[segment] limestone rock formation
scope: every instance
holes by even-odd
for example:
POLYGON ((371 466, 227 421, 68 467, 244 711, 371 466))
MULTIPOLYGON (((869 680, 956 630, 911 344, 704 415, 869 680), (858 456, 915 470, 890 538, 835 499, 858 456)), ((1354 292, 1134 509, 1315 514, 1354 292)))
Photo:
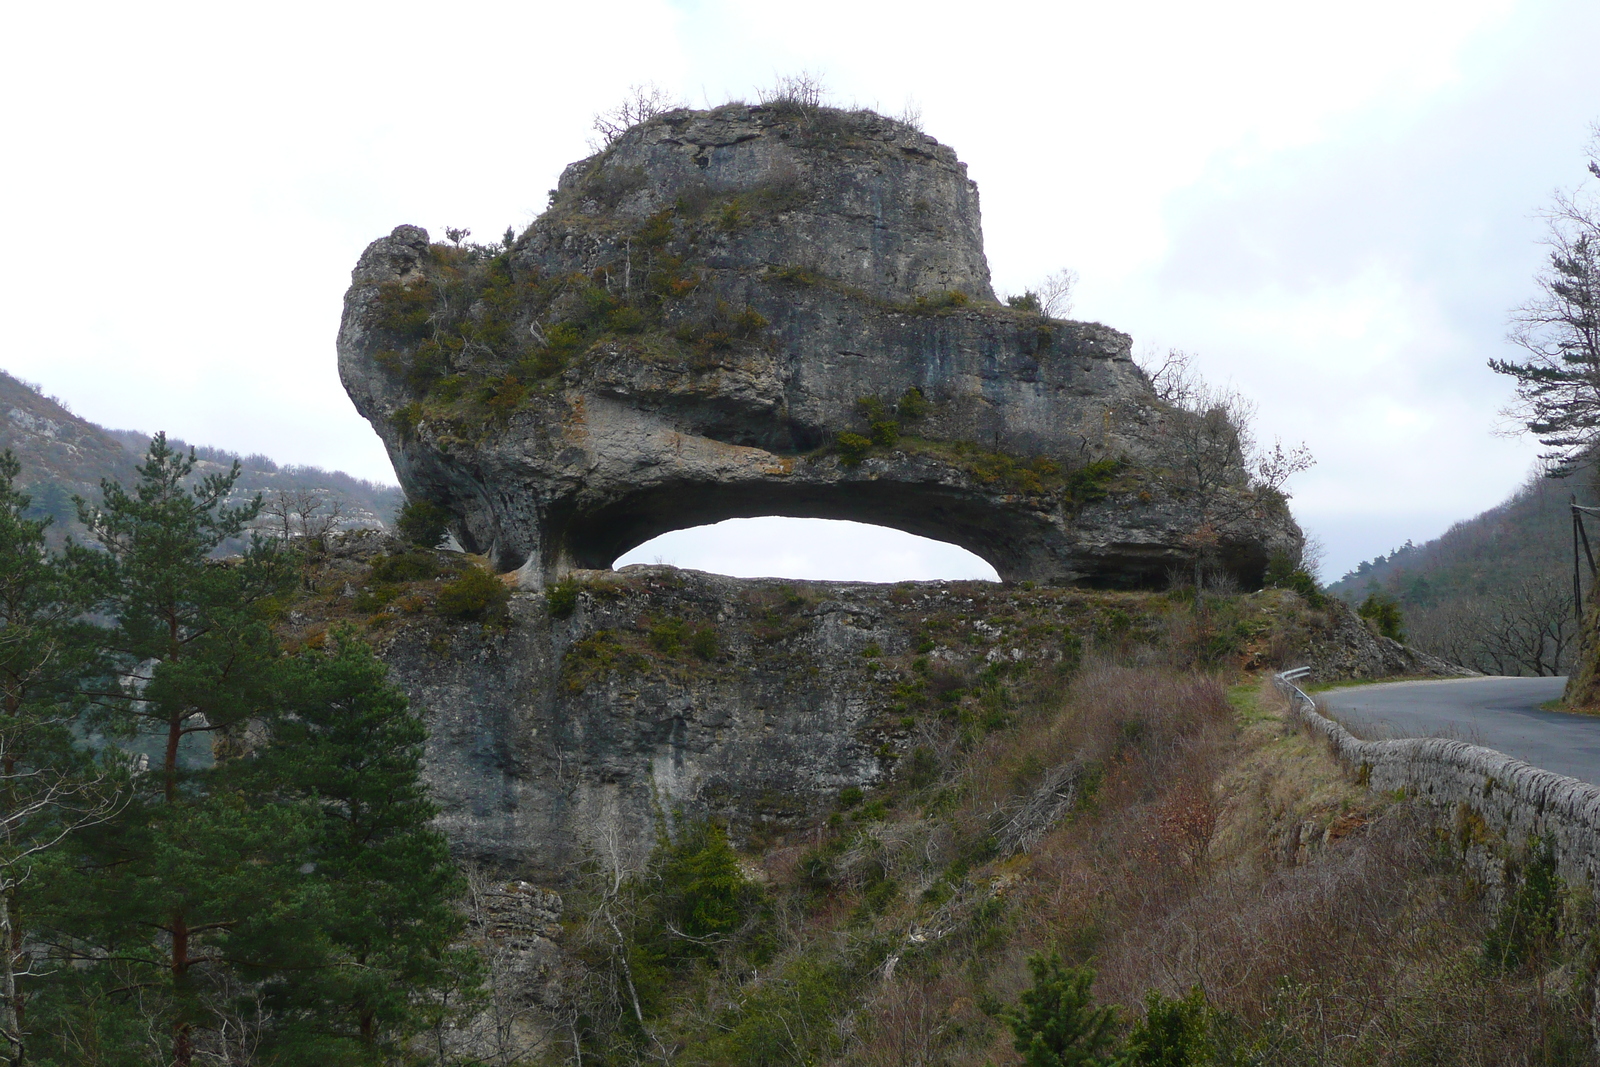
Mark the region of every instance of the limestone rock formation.
POLYGON ((1192 417, 1161 404, 1129 355, 1129 337, 1097 324, 1054 320, 996 303, 982 247, 977 190, 952 150, 912 128, 866 111, 731 105, 708 112, 673 111, 628 130, 602 153, 568 167, 546 213, 508 245, 451 247, 408 225, 369 246, 354 272, 339 338, 341 376, 358 407, 382 436, 408 494, 437 502, 455 514, 457 538, 535 588, 577 568, 608 568, 620 554, 663 532, 733 517, 771 514, 856 519, 956 543, 990 561, 1004 579, 1130 588, 1160 586, 1201 547, 1245 586, 1256 587, 1271 552, 1298 553, 1301 537, 1280 496, 1255 490, 1237 465, 1220 480, 1226 508, 1211 487, 1190 485, 1163 436, 1173 420, 1192 417))
MULTIPOLYGON (((1453 669, 1377 637, 1337 600, 1314 608, 1286 589, 1230 598, 1198 620, 1185 600, 1164 594, 1000 585, 990 582, 851 583, 737 579, 661 566, 582 572, 544 594, 514 593, 507 618, 493 624, 442 617, 434 611, 443 577, 393 583, 397 557, 410 569, 430 554, 445 576, 461 563, 452 553, 419 554, 380 534, 351 535, 334 549, 328 582, 349 584, 350 596, 309 600, 288 620, 290 641, 308 641, 358 615, 396 682, 428 720, 425 774, 454 853, 501 875, 561 886, 572 881, 585 854, 617 852, 635 869, 656 841, 662 819, 674 813, 724 824, 740 848, 799 846, 850 796, 865 804, 890 775, 916 786, 937 786, 954 749, 1028 714, 1035 700, 1055 701, 1087 651, 1128 660, 1186 660, 1253 671, 1311 664, 1319 678, 1452 673, 1453 669)), ((1015 811, 997 810, 994 832, 1006 839, 1015 811)))

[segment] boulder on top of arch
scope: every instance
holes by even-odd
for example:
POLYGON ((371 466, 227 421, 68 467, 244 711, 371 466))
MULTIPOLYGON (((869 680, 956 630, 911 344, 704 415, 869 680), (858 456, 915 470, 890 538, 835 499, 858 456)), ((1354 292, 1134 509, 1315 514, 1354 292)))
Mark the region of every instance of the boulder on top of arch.
POLYGON ((730 105, 710 111, 673 110, 629 129, 601 153, 567 167, 545 213, 506 244, 433 243, 425 229, 404 225, 367 247, 352 275, 339 336, 340 374, 351 397, 385 442, 406 492, 449 509, 459 541, 535 587, 574 568, 605 568, 626 551, 666 531, 738 517, 769 515, 855 519, 955 543, 990 561, 1003 579, 1127 588, 1160 587, 1199 553, 1254 588, 1274 552, 1297 556, 1303 539, 1280 495, 1256 489, 1238 462, 1194 484, 1168 428, 1191 415, 1162 404, 1131 357, 1128 336, 1098 324, 1053 320, 996 302, 982 246, 977 190, 952 150, 909 126, 870 112, 730 105))

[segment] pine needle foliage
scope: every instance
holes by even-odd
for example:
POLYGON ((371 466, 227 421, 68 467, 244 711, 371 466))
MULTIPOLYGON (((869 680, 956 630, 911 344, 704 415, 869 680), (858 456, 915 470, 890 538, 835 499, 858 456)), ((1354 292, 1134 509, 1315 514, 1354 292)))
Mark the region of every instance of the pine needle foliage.
POLYGON ((1021 994, 1018 1011, 1006 1019, 1014 1034, 1014 1045, 1028 1067, 1112 1067, 1116 1062, 1114 1051, 1117 1041, 1118 1017, 1113 1006, 1095 1006, 1090 990, 1095 973, 1087 967, 1067 967, 1058 953, 1033 955, 1027 962, 1035 984, 1021 994))

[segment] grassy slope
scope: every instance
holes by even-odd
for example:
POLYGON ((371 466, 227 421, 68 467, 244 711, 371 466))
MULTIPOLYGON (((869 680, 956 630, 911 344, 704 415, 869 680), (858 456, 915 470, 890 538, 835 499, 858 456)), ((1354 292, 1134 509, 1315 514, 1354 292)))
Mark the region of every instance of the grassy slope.
POLYGON ((1197 983, 1222 1015, 1215 1028, 1239 1063, 1531 1063, 1531 1034, 1565 1047, 1580 1039, 1575 1004, 1548 988, 1542 1004, 1528 975, 1490 976, 1477 965, 1489 911, 1448 847, 1437 842, 1408 803, 1370 796, 1345 779, 1319 744, 1283 723, 1281 705, 1253 687, 1231 693, 1215 678, 1160 665, 1129 667, 1103 661, 1089 664, 1072 684, 954 757, 936 783, 892 791, 884 813, 845 814, 814 850, 754 856, 782 918, 777 956, 758 968, 737 949, 673 978, 649 1029, 686 1063, 835 1062, 869 1064, 1018 1062, 999 1014, 1027 987, 1026 958, 1048 949, 1097 968, 1096 995, 1133 1015, 1148 989, 1179 996, 1197 983), (996 854, 992 831, 1037 787, 1048 767, 1076 759, 1099 771, 1098 785, 1026 854, 996 854))

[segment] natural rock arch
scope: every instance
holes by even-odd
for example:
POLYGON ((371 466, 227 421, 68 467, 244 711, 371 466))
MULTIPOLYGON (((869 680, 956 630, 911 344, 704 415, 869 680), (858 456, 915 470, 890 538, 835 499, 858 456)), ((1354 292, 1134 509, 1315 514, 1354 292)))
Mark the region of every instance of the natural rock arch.
POLYGON ((1219 562, 1254 587, 1272 551, 1297 552, 1301 535, 1279 497, 1252 494, 1242 470, 1233 481, 1237 506, 1220 523, 1164 471, 1160 445, 1167 420, 1185 417, 1160 403, 1130 357, 1127 336, 1096 324, 1052 320, 995 302, 982 249, 976 190, 951 149, 904 125, 868 112, 737 107, 668 113, 630 130, 602 153, 567 168, 549 210, 507 248, 434 246, 423 229, 404 225, 366 249, 354 273, 340 334, 340 372, 353 399, 384 439, 407 492, 437 501, 455 514, 458 538, 534 588, 572 569, 605 567, 630 548, 668 530, 756 514, 857 519, 955 543, 991 562, 1003 579, 1125 587, 1155 587, 1193 555, 1193 532, 1204 522, 1219 562))

